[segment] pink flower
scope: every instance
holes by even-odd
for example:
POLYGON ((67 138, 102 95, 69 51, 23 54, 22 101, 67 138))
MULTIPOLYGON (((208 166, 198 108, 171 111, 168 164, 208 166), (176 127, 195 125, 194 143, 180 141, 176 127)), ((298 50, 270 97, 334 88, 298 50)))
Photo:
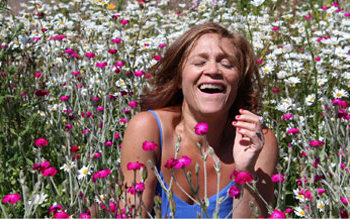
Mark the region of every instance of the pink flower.
POLYGON ((348 199, 344 197, 340 197, 341 202, 345 205, 348 205, 349 203, 349 199, 348 199))
POLYGON ((48 161, 43 162, 38 164, 33 164, 32 170, 42 170, 48 168, 50 166, 50 162, 48 161))
POLYGON ((96 57, 94 53, 92 52, 88 52, 87 54, 86 52, 86 57, 90 59, 91 58, 95 58, 96 57))
POLYGON ((273 219, 278 218, 286 218, 286 214, 285 216, 284 212, 280 211, 276 209, 274 209, 273 213, 269 215, 269 218, 273 219))
POLYGON ((47 31, 49 29, 45 28, 42 28, 41 30, 43 33, 47 31))
POLYGON ((294 211, 293 210, 292 208, 287 208, 285 211, 286 214, 288 214, 294 211))
POLYGON ((320 61, 322 59, 319 57, 315 57, 315 61, 320 61))
POLYGON ((238 184, 251 183, 253 180, 252 175, 246 172, 240 172, 234 171, 233 175, 234 175, 235 184, 236 183, 238 184))
POLYGON ((154 60, 158 61, 162 59, 163 58, 159 55, 155 55, 153 56, 154 60))
POLYGON ((131 21, 124 19, 119 22, 124 25, 129 23, 131 21))
POLYGON ((80 74, 80 72, 79 71, 75 71, 71 73, 75 76, 80 74))
POLYGON ((291 119, 293 116, 292 114, 288 113, 284 115, 283 115, 282 119, 287 120, 291 119))
POLYGON ((340 214, 341 218, 349 218, 348 212, 345 210, 340 210, 340 214))
POLYGON ((145 73, 141 70, 137 71, 135 71, 134 74, 135 76, 140 77, 145 73))
POLYGON ((165 43, 161 43, 160 45, 159 43, 159 48, 162 48, 167 46, 167 44, 165 43))
POLYGON ((117 61, 116 64, 117 67, 120 67, 124 66, 124 62, 122 61, 117 61))
POLYGON ((122 43, 122 39, 120 38, 114 38, 116 39, 112 39, 113 44, 114 43, 118 43, 116 44, 122 43))
POLYGON ((109 147, 113 145, 113 142, 109 141, 107 141, 106 143, 105 141, 105 146, 109 147))
POLYGON ((114 139, 118 139, 120 137, 120 133, 116 132, 115 134, 114 132, 114 139))
POLYGON ((93 183, 95 183, 98 178, 104 178, 111 174, 111 170, 109 169, 105 169, 100 171, 99 171, 94 174, 92 180, 93 183))
POLYGON ((140 163, 137 161, 135 162, 129 162, 127 165, 127 170, 133 170, 137 169, 138 170, 144 167, 144 164, 140 163))
POLYGON ((330 7, 328 6, 324 6, 323 5, 322 10, 326 10, 330 7))
POLYGON ((257 59, 257 61, 260 65, 261 64, 264 62, 260 59, 257 59))
POLYGON ((66 124, 65 127, 67 133, 68 131, 69 133, 70 129, 72 129, 72 125, 70 124, 66 124))
POLYGON ((65 49, 65 53, 70 54, 74 53, 74 49, 65 49))
POLYGON ((59 211, 61 212, 56 212, 53 217, 54 218, 64 218, 69 219, 70 215, 69 217, 69 214, 64 211, 59 211))
POLYGON ((97 62, 96 65, 96 67, 103 68, 107 66, 107 62, 97 62))
POLYGON ((68 96, 61 96, 59 99, 63 101, 67 101, 71 98, 68 96))
POLYGON ((288 130, 287 129, 287 134, 296 134, 300 132, 298 128, 292 128, 288 130))
POLYGON ((344 13, 345 18, 346 17, 349 17, 350 15, 350 13, 344 13))
POLYGON ((280 29, 279 28, 278 26, 274 26, 273 28, 272 26, 272 31, 276 31, 280 29))
POLYGON ((229 194, 231 197, 238 198, 240 197, 240 190, 234 185, 232 185, 229 190, 229 194))
POLYGON ((17 193, 15 194, 8 194, 3 197, 2 202, 2 203, 6 203, 9 202, 10 204, 14 204, 18 202, 18 201, 22 199, 21 198, 20 194, 17 194, 17 193))
POLYGON ((49 210, 48 209, 49 213, 56 212, 61 209, 62 209, 62 205, 54 205, 48 208, 50 209, 49 210))
POLYGON ((81 213, 79 217, 79 219, 91 219, 91 217, 89 213, 81 213))
POLYGON ((274 174, 271 178, 272 182, 283 182, 284 180, 284 175, 282 174, 274 174))
POLYGON ((57 171, 55 167, 50 167, 41 171, 44 177, 45 176, 52 176, 52 177, 56 175, 57 173, 57 171))
POLYGON ((38 147, 43 147, 47 145, 48 143, 48 141, 44 138, 39 138, 35 140, 35 145, 38 147))
POLYGON ((147 141, 144 141, 142 146, 143 150, 148 151, 155 151, 157 149, 158 145, 156 143, 147 141))
POLYGON ((332 104, 335 104, 344 108, 348 107, 348 103, 349 102, 345 101, 342 100, 338 98, 334 100, 332 100, 332 104))
POLYGON ((194 126, 195 132, 198 135, 203 135, 207 134, 209 128, 207 123, 201 122, 199 123, 197 123, 195 127, 194 126))
POLYGON ((84 129, 82 132, 83 136, 84 135, 91 132, 89 129, 84 129))
POLYGON ((133 108, 137 107, 138 103, 135 101, 131 101, 128 103, 128 107, 129 106, 133 108))
POLYGON ((38 72, 34 74, 34 77, 37 78, 43 76, 41 75, 43 74, 38 72))
POLYGON ((91 100, 95 101, 99 101, 101 99, 98 97, 92 97, 91 100))
POLYGON ((321 188, 317 188, 318 194, 321 195, 325 192, 325 189, 321 188))
POLYGON ((58 40, 58 41, 62 40, 66 38, 66 36, 61 34, 62 35, 57 35, 50 37, 50 40, 58 40))
POLYGON ((125 124, 129 121, 125 118, 121 118, 123 119, 120 119, 120 123, 123 124, 125 124))
POLYGON ((309 145, 313 147, 323 146, 324 144, 325 143, 319 140, 310 140, 310 141, 309 145))
POLYGON ((182 158, 178 159, 178 161, 174 167, 175 168, 180 168, 188 166, 191 162, 191 159, 188 157, 184 155, 182 158))
POLYGON ((312 194, 309 190, 305 190, 304 193, 305 198, 306 198, 310 200, 314 199, 313 198, 312 194))
POLYGON ((176 164, 177 163, 177 159, 173 158, 172 158, 168 160, 167 161, 164 166, 165 168, 169 169, 173 168, 176 164))
POLYGON ((97 109, 95 110, 99 111, 103 111, 105 108, 101 106, 99 106, 95 108, 97 109))
POLYGON ((101 157, 101 153, 97 152, 93 155, 94 158, 98 158, 101 157))
POLYGON ((313 16, 311 14, 309 14, 303 17, 306 19, 309 19, 313 16))

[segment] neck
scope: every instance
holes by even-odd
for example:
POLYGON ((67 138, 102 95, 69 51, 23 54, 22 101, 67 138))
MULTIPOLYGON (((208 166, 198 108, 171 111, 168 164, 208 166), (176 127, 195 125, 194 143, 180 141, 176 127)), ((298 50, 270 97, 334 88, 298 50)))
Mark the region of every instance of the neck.
POLYGON ((186 133, 186 138, 192 142, 196 144, 198 142, 204 145, 204 137, 199 135, 195 134, 194 129, 197 123, 202 122, 207 123, 209 127, 208 132, 206 136, 206 141, 210 146, 214 148, 214 150, 218 150, 222 144, 221 144, 224 137, 225 129, 232 127, 229 120, 229 113, 216 115, 201 115, 197 113, 193 113, 186 107, 182 107, 182 116, 181 121, 183 133, 186 133))

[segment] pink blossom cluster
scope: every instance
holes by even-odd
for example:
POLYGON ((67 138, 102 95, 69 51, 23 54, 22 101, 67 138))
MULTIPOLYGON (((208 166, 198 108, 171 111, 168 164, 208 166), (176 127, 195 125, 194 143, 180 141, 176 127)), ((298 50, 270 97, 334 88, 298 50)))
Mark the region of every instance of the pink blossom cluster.
POLYGON ((93 183, 95 183, 98 178, 104 178, 111 174, 111 170, 109 169, 105 169, 100 171, 99 171, 94 174, 92 180, 93 183))
POLYGON ((134 195, 138 193, 142 193, 144 191, 145 187, 144 183, 142 182, 138 183, 137 182, 135 186, 130 186, 127 192, 133 195, 134 195))
POLYGON ((191 159, 185 155, 183 156, 181 156, 183 157, 178 159, 172 158, 168 160, 167 161, 164 166, 166 166, 164 167, 168 169, 177 168, 182 168, 187 166, 190 165, 191 161, 191 159))
POLYGON ((49 161, 45 161, 40 163, 34 164, 33 165, 32 169, 35 170, 39 170, 43 175, 44 176, 55 176, 57 173, 57 171, 55 167, 50 167, 50 163, 49 161))

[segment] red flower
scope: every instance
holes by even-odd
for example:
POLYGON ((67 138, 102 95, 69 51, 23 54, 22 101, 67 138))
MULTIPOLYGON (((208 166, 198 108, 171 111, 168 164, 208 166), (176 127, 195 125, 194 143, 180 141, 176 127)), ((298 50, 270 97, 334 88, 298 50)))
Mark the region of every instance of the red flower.
POLYGON ((80 150, 78 146, 74 145, 72 146, 71 146, 70 150, 72 153, 76 153, 80 151, 78 150, 80 150))
POLYGON ((47 91, 43 90, 37 90, 35 93, 35 95, 39 97, 48 96, 49 94, 47 91))
POLYGON ((117 53, 117 50, 116 49, 110 49, 107 51, 111 54, 113 54, 117 53))
POLYGON ((270 214, 269 218, 273 219, 278 218, 286 218, 286 214, 285 216, 284 212, 280 211, 276 209, 275 208, 272 214, 270 214))
POLYGON ((158 145, 156 143, 147 141, 144 141, 142 146, 143 150, 148 151, 155 151, 157 149, 158 145))
POLYGON ((48 143, 48 141, 44 138, 39 138, 35 140, 35 145, 39 147, 43 147, 47 145, 48 143))
POLYGON ((198 135, 203 135, 207 134, 209 128, 207 123, 199 122, 201 123, 197 123, 195 127, 194 126, 195 132, 198 135))
POLYGON ((233 174, 235 182, 235 183, 239 184, 250 183, 254 180, 253 179, 251 175, 251 174, 248 173, 243 171, 244 172, 238 172, 234 170, 231 174, 231 177, 233 174))
POLYGON ((10 204, 14 204, 20 200, 21 200, 21 198, 20 194, 7 194, 9 195, 5 195, 3 198, 2 203, 6 203, 9 202, 10 204))

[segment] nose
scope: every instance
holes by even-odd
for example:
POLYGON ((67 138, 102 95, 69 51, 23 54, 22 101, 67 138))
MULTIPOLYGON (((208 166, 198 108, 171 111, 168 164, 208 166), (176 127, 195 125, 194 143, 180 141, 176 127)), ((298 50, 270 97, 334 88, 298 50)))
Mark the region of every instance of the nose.
POLYGON ((221 75, 221 71, 218 67, 218 63, 215 61, 211 61, 209 62, 208 62, 205 70, 204 73, 211 76, 212 77, 216 77, 220 75, 221 75))

